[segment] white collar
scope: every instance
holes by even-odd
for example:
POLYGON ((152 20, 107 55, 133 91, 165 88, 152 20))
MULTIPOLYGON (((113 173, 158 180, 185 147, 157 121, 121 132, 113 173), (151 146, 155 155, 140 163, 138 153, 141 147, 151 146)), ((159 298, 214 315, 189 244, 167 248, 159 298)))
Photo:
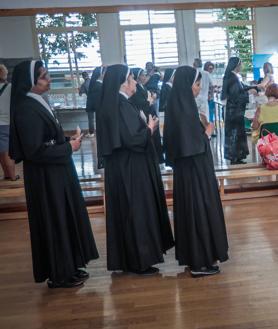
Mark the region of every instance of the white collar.
POLYGON ((102 80, 98 79, 96 81, 102 84, 104 82, 102 80))
POLYGON ((45 100, 42 96, 32 92, 28 92, 27 95, 28 96, 36 100, 47 109, 50 114, 56 119, 50 106, 45 100))
POLYGON ((173 85, 172 82, 168 82, 170 81, 166 82, 166 84, 170 86, 172 88, 173 85))
POLYGON ((34 85, 34 75, 35 65, 37 61, 36 60, 32 60, 30 63, 30 70, 31 84, 33 88, 34 85))
POLYGON ((129 97, 127 94, 120 90, 119 92, 122 96, 123 95, 127 100, 129 97))

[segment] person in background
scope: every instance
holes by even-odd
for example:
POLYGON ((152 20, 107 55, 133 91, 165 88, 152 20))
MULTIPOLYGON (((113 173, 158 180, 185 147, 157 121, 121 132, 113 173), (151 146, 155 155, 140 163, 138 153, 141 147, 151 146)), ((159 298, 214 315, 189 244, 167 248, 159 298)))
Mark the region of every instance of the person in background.
POLYGON ((201 89, 196 99, 197 106, 198 108, 201 121, 205 127, 208 125, 209 121, 209 110, 208 101, 209 87, 212 82, 210 75, 207 71, 203 71, 202 68, 202 62, 200 58, 195 58, 193 63, 193 67, 197 69, 202 73, 201 89))
POLYGON ((252 139, 255 144, 259 139, 260 135, 261 126, 265 123, 277 123, 278 126, 278 85, 274 83, 269 85, 268 86, 265 92, 265 96, 268 98, 268 102, 265 104, 260 105, 257 109, 251 126, 253 130, 252 133, 252 139))
POLYGON ((107 267, 109 271, 118 271, 130 272, 140 275, 151 275, 159 271, 154 265, 163 262, 163 254, 174 245, 167 209, 164 191, 160 172, 152 141, 152 136, 158 125, 158 120, 150 115, 148 123, 141 117, 139 112, 128 99, 136 92, 136 82, 127 66, 120 64, 108 66, 103 82, 103 95, 100 109, 97 113, 97 146, 99 150, 99 155, 104 158, 106 206, 107 252, 107 267))
POLYGON ((8 153, 9 147, 9 140, 10 118, 10 104, 11 88, 11 84, 7 82, 8 70, 4 65, 0 65, 0 162, 4 175, 4 179, 11 180, 13 181, 19 179, 19 175, 15 175, 15 165, 14 161, 10 158, 8 153))
POLYGON ((169 98, 173 83, 175 71, 175 69, 169 68, 167 68, 164 73, 163 82, 161 89, 160 95, 159 108, 159 112, 165 112, 167 104, 169 98))
POLYGON ((147 62, 146 65, 146 73, 147 71, 146 77, 145 88, 151 92, 153 97, 154 96, 156 95, 156 98, 159 98, 159 89, 158 84, 161 78, 161 74, 159 71, 158 67, 154 66, 154 64, 150 62, 147 62))
POLYGON ((212 75, 214 68, 214 64, 211 62, 209 61, 204 64, 204 71, 208 72, 210 74, 210 78, 208 96, 209 115, 209 122, 214 122, 215 116, 215 110, 214 93, 214 89, 215 87, 211 78, 211 73, 212 75))
POLYGON ((274 75, 273 77, 274 72, 272 64, 269 62, 265 62, 263 65, 263 67, 264 77, 259 79, 258 84, 258 88, 260 88, 262 90, 266 90, 266 89, 270 84, 274 83, 274 75))
POLYGON ((151 106, 153 103, 155 99, 151 94, 150 91, 147 90, 144 85, 146 81, 146 74, 144 70, 140 68, 133 68, 132 71, 133 76, 135 81, 137 82, 136 87, 136 92, 130 97, 130 101, 139 109, 137 110, 143 111, 145 118, 146 122, 148 121, 149 115, 156 116, 155 112, 151 106))
MULTIPOLYGON (((156 99, 149 91, 145 88, 144 83, 146 80, 146 76, 144 70, 140 68, 135 68, 131 70, 137 83, 136 88, 136 92, 131 98, 130 96, 130 101, 134 104, 139 111, 141 111, 141 117, 144 113, 144 119, 147 123, 149 120, 149 114, 153 117, 157 117, 157 114, 153 106, 152 106, 156 99)), ((154 132, 152 137, 157 155, 160 164, 164 163, 163 149, 162 148, 160 131, 158 127, 154 132)))
POLYGON ((88 117, 89 133, 85 136, 90 138, 94 137, 95 131, 95 114, 100 105, 101 98, 102 84, 102 83, 106 69, 105 65, 95 68, 91 77, 88 89, 86 106, 86 110, 88 117))
POLYGON ((43 66, 42 61, 23 61, 15 67, 12 77, 10 139, 10 156, 17 163, 23 161, 24 184, 28 213, 33 264, 33 271, 35 282, 43 282, 47 280, 48 288, 69 288, 82 285, 89 275, 84 268, 90 260, 98 258, 98 255, 88 215, 71 154, 80 148, 82 136, 78 130, 72 138, 65 138, 62 128, 49 105, 42 96, 50 87, 50 79, 47 71, 43 66))
POLYGON ((82 76, 83 80, 84 80, 79 89, 79 96, 82 96, 84 94, 88 95, 89 86, 90 82, 90 79, 88 74, 85 70, 83 73, 82 71, 82 76))
POLYGON ((146 62, 145 67, 146 72, 146 76, 148 77, 152 75, 154 71, 154 64, 151 62, 146 62))
MULTIPOLYGON (((249 153, 245 128, 244 116, 246 108, 246 104, 249 103, 249 94, 256 94, 257 92, 253 89, 246 90, 239 79, 238 75, 241 69, 241 61, 239 57, 231 57, 226 68, 223 81, 221 96, 221 100, 226 102, 225 123, 224 159, 230 160, 231 164, 242 164, 246 163, 244 160, 249 153)), ((251 86, 252 88, 256 88, 256 86, 251 86)))
POLYGON ((228 244, 223 211, 216 178, 209 140, 214 128, 213 124, 209 123, 206 128, 200 122, 196 100, 201 88, 201 73, 196 69, 189 66, 180 66, 176 71, 171 93, 165 113, 164 136, 164 144, 166 156, 166 163, 172 166, 174 179, 173 184, 174 222, 176 250, 176 258, 180 265, 188 266, 193 277, 212 275, 220 272, 219 266, 215 265, 217 261, 223 262, 228 259, 228 244))

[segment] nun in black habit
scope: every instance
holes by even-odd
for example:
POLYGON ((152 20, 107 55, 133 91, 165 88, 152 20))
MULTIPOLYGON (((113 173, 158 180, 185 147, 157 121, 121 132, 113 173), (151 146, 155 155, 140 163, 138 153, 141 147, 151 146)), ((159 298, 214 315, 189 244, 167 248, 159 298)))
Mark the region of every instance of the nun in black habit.
MULTIPOLYGON (((149 118, 149 115, 153 116, 157 116, 157 114, 153 106, 152 106, 155 100, 149 91, 144 87, 144 83, 146 79, 145 73, 143 69, 139 68, 135 68, 131 70, 137 83, 136 88, 136 92, 131 98, 130 96, 130 101, 134 104, 139 111, 143 111, 147 122, 149 118)), ((160 131, 158 127, 154 132, 152 137, 157 155, 159 163, 164 163, 163 148, 162 148, 160 131)))
POLYGON ((92 136, 95 132, 95 114, 100 105, 101 97, 102 86, 103 78, 105 73, 106 67, 102 66, 101 67, 97 67, 93 72, 90 82, 88 90, 86 106, 86 111, 88 115, 89 131, 88 137, 92 137, 92 136))
POLYGON ((174 245, 166 204, 159 166, 155 156, 151 136, 159 121, 150 116, 148 125, 141 117, 139 112, 128 99, 136 90, 136 83, 133 78, 128 67, 124 65, 118 64, 108 67, 103 82, 102 104, 100 110, 97 114, 97 141, 100 154, 104 159, 105 169, 106 215, 107 243, 107 268, 112 271, 119 270, 141 274, 153 274, 159 270, 151 265, 163 262, 163 254, 174 245))
POLYGON ((175 69, 169 68, 168 67, 165 71, 164 75, 163 82, 161 89, 160 95, 159 106, 159 112, 165 112, 172 87, 175 71, 175 69))
POLYGON ((201 73, 193 67, 183 66, 176 70, 173 86, 165 114, 164 143, 166 151, 166 162, 173 166, 174 180, 173 194, 174 206, 174 221, 176 248, 176 258, 180 264, 189 266, 192 276, 212 275, 219 272, 219 267, 214 265, 218 260, 224 263, 228 258, 228 246, 223 212, 217 184, 209 141, 209 136, 213 131, 213 124, 209 124, 206 131, 200 121, 195 98, 200 90, 201 73))
POLYGON ((226 100, 225 123, 224 158, 231 161, 231 164, 237 164, 246 163, 243 161, 249 153, 245 128, 245 122, 244 117, 246 105, 249 101, 249 93, 240 81, 237 75, 240 71, 241 65, 241 60, 237 57, 230 57, 224 76, 221 96, 221 100, 226 100))
POLYGON ((65 287, 72 287, 82 284, 88 273, 82 270, 90 260, 98 258, 98 254, 84 201, 71 155, 75 151, 79 149, 82 136, 75 135, 73 140, 67 140, 60 125, 50 107, 41 95, 49 89, 50 81, 46 70, 41 61, 25 61, 16 66, 13 73, 12 82, 11 108, 10 155, 17 163, 23 161, 24 182, 29 221, 34 275, 35 282, 42 282, 48 279, 47 283, 50 288, 65 287))
POLYGON ((150 92, 144 87, 144 83, 146 80, 146 75, 144 70, 140 68, 135 68, 131 70, 135 81, 137 82, 135 94, 130 97, 130 101, 136 106, 138 110, 142 110, 148 121, 148 119, 149 115, 156 116, 156 112, 154 110, 151 106, 152 105, 154 100, 152 97, 150 92))

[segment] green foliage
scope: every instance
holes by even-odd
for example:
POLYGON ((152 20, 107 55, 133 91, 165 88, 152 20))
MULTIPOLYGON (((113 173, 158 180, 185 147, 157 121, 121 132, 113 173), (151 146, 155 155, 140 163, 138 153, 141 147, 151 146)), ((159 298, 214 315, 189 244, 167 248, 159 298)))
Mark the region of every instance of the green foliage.
MULTIPOLYGON (((235 55, 241 58, 242 62, 243 62, 242 73, 252 72, 252 56, 253 52, 252 41, 252 30, 250 26, 242 25, 235 26, 227 26, 228 37, 229 37, 232 53, 231 55, 235 55)), ((227 9, 222 9, 219 14, 218 19, 221 21, 237 21, 250 20, 251 12, 250 8, 229 8, 227 9)))
MULTIPOLYGON (((68 53, 68 47, 73 56, 72 61, 86 57, 84 53, 76 51, 77 48, 86 47, 91 43, 92 39, 97 39, 97 33, 94 31, 83 32, 75 31, 65 32, 39 33, 39 43, 41 46, 41 55, 47 68, 50 59, 58 55, 63 55, 68 53)), ((53 15, 40 15, 36 17, 36 23, 37 29, 47 28, 80 27, 86 27, 90 26, 95 27, 97 23, 96 18, 96 14, 55 14, 53 15)), ((59 65, 59 63, 56 59, 55 63, 59 65)))

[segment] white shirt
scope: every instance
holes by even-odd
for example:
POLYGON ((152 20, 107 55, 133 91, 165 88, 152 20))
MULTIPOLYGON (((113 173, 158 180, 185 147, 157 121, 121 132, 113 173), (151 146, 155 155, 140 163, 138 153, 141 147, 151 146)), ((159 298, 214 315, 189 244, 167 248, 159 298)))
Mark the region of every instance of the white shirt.
MULTIPOLYGON (((0 97, 0 125, 9 125, 10 123, 10 107, 11 89, 11 84, 8 84, 7 86, 0 97)), ((4 85, 4 83, 0 83, 0 90, 4 85)))
POLYGON ((203 71, 200 71, 202 75, 201 84, 201 89, 199 94, 196 98, 197 108, 198 106, 199 113, 205 115, 209 120, 209 115, 208 98, 209 88, 210 84, 212 84, 211 76, 210 76, 209 72, 205 71, 201 70, 203 71))

